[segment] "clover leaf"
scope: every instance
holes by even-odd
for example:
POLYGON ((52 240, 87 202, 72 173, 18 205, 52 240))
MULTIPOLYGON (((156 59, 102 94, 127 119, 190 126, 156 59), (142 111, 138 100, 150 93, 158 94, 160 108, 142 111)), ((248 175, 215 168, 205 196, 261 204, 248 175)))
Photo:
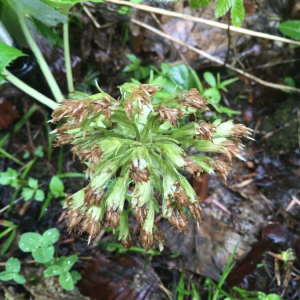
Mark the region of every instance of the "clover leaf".
POLYGON ((6 270, 0 273, 0 280, 5 281, 13 280, 18 283, 20 284, 24 284, 26 281, 23 275, 19 274, 21 268, 20 261, 16 258, 15 258, 12 257, 7 260, 5 268, 6 270))
POLYGON ((78 259, 78 255, 72 255, 69 257, 63 257, 65 256, 60 257, 58 261, 56 261, 54 265, 49 266, 44 272, 44 276, 46 277, 55 276, 59 276, 59 281, 62 287, 67 290, 69 291, 73 290, 74 286, 75 285, 77 281, 81 279, 81 277, 80 273, 74 270, 73 269, 70 273, 70 270, 74 264, 78 259))
MULTIPOLYGON (((18 172, 15 170, 11 168, 8 168, 6 172, 1 172, 0 175, 0 184, 3 185, 9 185, 13 187, 17 187, 18 183, 18 172)), ((0 42, 0 63, 0 73, 1 71, 1 61, 2 59, 1 54, 2 56, 1 49, 1 45, 2 43, 0 42)), ((0 76, 1 78, 1 74, 0 76)))
POLYGON ((34 197, 34 200, 39 201, 43 201, 45 197, 44 191, 40 189, 38 189, 38 181, 32 178, 31 177, 28 181, 28 186, 30 187, 24 187, 22 190, 22 197, 23 197, 25 201, 27 201, 34 197))
POLYGON ((39 233, 30 232, 22 234, 19 243, 19 247, 22 251, 27 252, 31 252, 34 259, 39 263, 46 263, 50 262, 53 258, 55 250, 53 244, 57 241, 59 237, 59 233, 57 229, 53 228, 45 231, 43 235, 37 234, 39 233))

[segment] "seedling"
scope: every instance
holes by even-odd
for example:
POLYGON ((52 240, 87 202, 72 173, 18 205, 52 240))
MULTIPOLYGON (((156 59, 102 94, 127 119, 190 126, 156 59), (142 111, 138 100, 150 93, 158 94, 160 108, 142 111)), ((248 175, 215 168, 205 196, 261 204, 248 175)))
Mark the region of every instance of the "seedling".
POLYGON ((24 187, 22 190, 22 196, 26 202, 32 198, 37 201, 43 201, 45 197, 44 191, 42 189, 38 189, 38 181, 32 178, 31 177, 28 181, 28 186, 30 187, 24 187))
POLYGON ((0 275, 0 280, 5 281, 13 280, 17 283, 22 284, 24 284, 26 281, 23 275, 19 274, 19 273, 21 269, 21 265, 19 259, 11 257, 8 260, 6 263, 5 267, 5 271, 1 272, 0 275))
POLYGON ((50 262, 54 255, 55 250, 53 245, 59 238, 59 232, 56 228, 51 228, 43 233, 43 235, 38 234, 40 233, 29 232, 22 234, 19 243, 19 247, 22 251, 26 252, 30 252, 35 260, 39 263, 45 263, 50 262))
POLYGON ((59 276, 59 281, 62 287, 67 290, 69 291, 73 290, 74 286, 81 277, 80 273, 74 270, 70 271, 72 267, 76 262, 78 260, 78 256, 76 255, 72 255, 69 257, 61 256, 54 264, 54 265, 49 266, 44 272, 44 276, 46 277, 55 276, 59 276))

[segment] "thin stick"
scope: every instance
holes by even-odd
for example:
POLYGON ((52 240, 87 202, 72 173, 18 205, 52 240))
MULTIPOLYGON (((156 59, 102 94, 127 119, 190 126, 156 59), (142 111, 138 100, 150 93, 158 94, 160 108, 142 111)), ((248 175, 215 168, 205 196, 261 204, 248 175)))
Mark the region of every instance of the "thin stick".
MULTIPOLYGON (((136 4, 128 1, 118 0, 104 0, 108 2, 128 6, 142 10, 179 18, 199 23, 202 23, 211 26, 226 30, 228 29, 228 25, 215 21, 213 21, 197 17, 195 17, 158 8, 140 4, 136 4)), ((297 41, 277 36, 264 33, 233 26, 231 24, 230 29, 231 31, 247 35, 254 36, 267 39, 291 44, 300 45, 300 41, 297 41)))
POLYGON ((72 71, 71 60, 70 52, 69 39, 69 24, 68 22, 63 24, 63 34, 64 52, 65 62, 67 81, 68 89, 69 93, 75 92, 74 91, 75 89, 74 88, 72 71))
POLYGON ((44 75, 56 101, 61 102, 64 98, 64 97, 49 67, 42 54, 31 33, 27 24, 26 19, 23 15, 19 14, 18 13, 18 18, 23 32, 26 38, 26 40, 35 56, 44 75))
POLYGON ((6 75, 6 79, 18 88, 29 95, 43 104, 54 110, 57 106, 58 104, 52 100, 40 93, 16 77, 6 70, 5 71, 4 69, 3 74, 6 75))
POLYGON ((266 86, 288 92, 287 91, 300 93, 300 89, 288 86, 272 83, 265 81, 242 70, 234 67, 228 64, 224 65, 224 61, 221 60, 201 50, 187 44, 167 34, 166 34, 159 30, 135 19, 131 19, 131 23, 132 22, 141 26, 165 38, 173 41, 189 49, 218 64, 223 65, 229 69, 233 70, 234 71, 263 85, 266 86))

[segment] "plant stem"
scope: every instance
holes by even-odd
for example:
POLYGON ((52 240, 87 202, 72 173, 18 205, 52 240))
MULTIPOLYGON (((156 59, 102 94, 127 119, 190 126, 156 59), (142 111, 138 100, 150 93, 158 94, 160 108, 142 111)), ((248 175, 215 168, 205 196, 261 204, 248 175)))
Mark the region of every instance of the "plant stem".
POLYGON ((16 77, 6 70, 5 71, 4 69, 3 74, 6 75, 6 79, 21 90, 29 95, 39 101, 43 104, 54 110, 57 106, 58 104, 52 100, 45 96, 26 84, 22 81, 16 77))
POLYGON ((64 98, 64 97, 52 73, 40 50, 33 37, 31 33, 27 24, 26 19, 23 15, 19 14, 18 15, 20 24, 27 41, 36 58, 43 73, 52 92, 56 101, 61 102, 64 98))
POLYGON ((74 88, 72 72, 71 59, 70 55, 69 38, 69 26, 68 22, 63 24, 63 34, 64 50, 65 64, 67 80, 68 88, 69 93, 70 93, 74 92, 74 88))

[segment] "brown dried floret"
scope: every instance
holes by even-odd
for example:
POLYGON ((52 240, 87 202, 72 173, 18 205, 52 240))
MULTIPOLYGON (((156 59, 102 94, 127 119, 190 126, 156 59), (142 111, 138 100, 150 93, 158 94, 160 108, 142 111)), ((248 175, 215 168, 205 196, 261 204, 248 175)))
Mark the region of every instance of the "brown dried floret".
POLYGON ((72 135, 65 133, 59 133, 56 135, 55 142, 55 146, 61 146, 72 143, 73 139, 72 135))
POLYGON ((143 247, 146 251, 147 252, 151 249, 153 242, 153 234, 145 231, 146 230, 142 230, 140 236, 140 241, 143 247))
POLYGON ((56 123, 61 120, 64 120, 70 118, 74 118, 76 123, 80 123, 85 119, 91 108, 91 101, 86 99, 82 99, 84 100, 65 100, 59 103, 59 107, 54 110, 52 115, 53 117, 53 122, 56 123))
POLYGON ((101 222, 87 217, 87 218, 84 219, 81 225, 81 227, 80 231, 83 232, 87 232, 89 235, 88 240, 88 244, 90 243, 91 239, 96 237, 100 232, 101 228, 101 222))
POLYGON ((184 158, 185 163, 184 168, 185 169, 191 174, 192 174, 194 178, 195 177, 200 176, 200 173, 203 172, 200 166, 190 159, 191 158, 185 157, 187 158, 184 158))
POLYGON ((143 224, 147 217, 147 208, 145 203, 142 207, 136 206, 134 207, 135 215, 136 219, 139 224, 143 224))
POLYGON ((209 161, 208 164, 212 166, 214 168, 216 175, 222 178, 226 186, 227 182, 228 171, 231 171, 231 169, 225 162, 218 160, 212 160, 214 161, 209 161))
POLYGON ((185 207, 189 206, 190 202, 189 203, 189 198, 186 194, 185 191, 182 187, 178 181, 175 181, 174 186, 176 186, 176 191, 175 189, 174 195, 175 199, 179 205, 185 207))
POLYGON ((81 223, 84 218, 84 214, 80 208, 75 209, 73 208, 69 208, 67 212, 69 226, 68 227, 68 232, 69 234, 81 223))
POLYGON ((130 171, 129 176, 133 179, 135 183, 141 183, 142 181, 147 182, 148 182, 149 178, 149 172, 148 168, 145 168, 141 170, 139 167, 134 167, 132 163, 130 163, 131 168, 130 171))
POLYGON ((191 88, 183 97, 181 103, 185 106, 192 107, 203 110, 208 110, 208 107, 205 105, 209 104, 205 97, 201 96, 200 95, 199 91, 195 88, 191 88))
POLYGON ((101 201, 104 194, 104 190, 102 189, 100 192, 96 193, 95 192, 91 186, 88 186, 85 191, 84 199, 85 205, 88 208, 92 206, 92 205, 101 206, 101 201))
POLYGON ((79 155, 82 159, 81 163, 89 159, 91 159, 91 164, 95 165, 98 164, 99 161, 103 153, 100 148, 93 144, 91 148, 84 149, 80 149, 79 151, 80 146, 79 145, 73 146, 71 150, 73 153, 73 159, 74 161, 74 156, 75 154, 79 155))
POLYGON ((175 207, 172 211, 171 215, 168 217, 168 221, 175 227, 181 231, 185 231, 188 230, 188 223, 187 219, 185 215, 180 209, 176 208, 175 207))
POLYGON ((202 210, 198 201, 195 202, 191 204, 190 204, 189 208, 193 216, 196 220, 197 221, 197 225, 199 228, 199 224, 202 223, 202 210))
POLYGON ((220 144, 222 147, 224 151, 223 153, 225 157, 229 160, 230 164, 232 163, 232 158, 235 157, 240 157, 240 155, 242 152, 240 148, 240 147, 242 144, 240 140, 238 139, 233 139, 235 140, 230 140, 224 141, 220 144))
POLYGON ((165 243, 165 236, 163 232, 163 231, 159 225, 160 224, 155 223, 153 229, 153 233, 154 239, 158 245, 161 252, 163 250, 165 243))
POLYGON ((252 130, 244 125, 245 124, 236 124, 232 126, 234 127, 232 129, 233 133, 233 136, 236 137, 240 137, 238 138, 245 137, 245 138, 249 137, 250 134, 251 136, 251 132, 252 130))
POLYGON ((112 207, 108 209, 106 213, 106 219, 108 223, 109 227, 114 229, 119 225, 120 217, 120 212, 116 210, 115 211, 112 207))
POLYGON ((198 126, 197 131, 196 138, 199 139, 203 138, 205 140, 209 140, 212 142, 213 135, 216 131, 216 125, 208 123, 204 121, 202 121, 199 125, 198 123, 199 127, 198 126))
POLYGON ((177 119, 180 117, 184 116, 184 113, 181 111, 177 109, 173 109, 165 105, 161 105, 154 111, 159 114, 160 118, 164 121, 169 120, 171 124, 175 127, 177 124, 177 119))
POLYGON ((134 239, 131 232, 130 233, 126 238, 122 239, 121 243, 123 247, 127 249, 131 248, 134 244, 134 239))

